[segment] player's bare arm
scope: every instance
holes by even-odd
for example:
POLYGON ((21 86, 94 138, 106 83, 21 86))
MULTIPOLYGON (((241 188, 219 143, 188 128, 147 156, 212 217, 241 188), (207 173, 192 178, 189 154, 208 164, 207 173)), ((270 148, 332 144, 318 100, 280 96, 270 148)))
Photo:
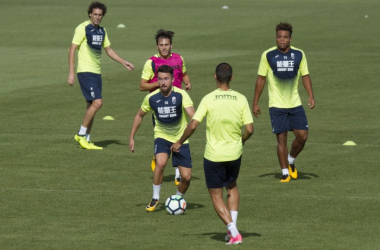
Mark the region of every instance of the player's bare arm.
POLYGON ((311 79, 309 75, 304 75, 306 76, 302 76, 302 79, 304 87, 307 92, 309 96, 309 98, 308 105, 310 109, 313 109, 315 107, 315 103, 314 96, 313 92, 311 79))
POLYGON ((78 47, 79 46, 75 44, 71 44, 69 51, 69 59, 68 57, 69 64, 69 68, 68 83, 72 86, 74 84, 75 80, 75 71, 74 66, 75 56, 75 52, 78 47))
POLYGON ((264 76, 258 75, 255 87, 255 91, 253 103, 252 111, 256 119, 261 112, 260 107, 258 104, 258 102, 264 88, 265 83, 266 81, 266 77, 264 76))
POLYGON ((185 85, 185 90, 189 91, 190 90, 192 89, 191 83, 188 75, 186 71, 183 75, 183 81, 185 85))
POLYGON ((111 47, 112 46, 107 46, 109 47, 104 48, 106 52, 109 57, 123 65, 124 67, 130 71, 132 71, 134 69, 134 65, 131 63, 125 60, 118 55, 111 47))
POLYGON ((193 106, 189 107, 186 107, 185 110, 188 115, 191 120, 194 114, 195 114, 195 110, 193 106))
POLYGON ((254 131, 253 124, 251 123, 245 125, 245 130, 242 136, 242 142, 243 146, 246 140, 247 141, 252 135, 254 131))
POLYGON ((149 91, 153 89, 158 88, 159 86, 158 82, 149 83, 149 80, 148 80, 141 78, 140 85, 140 90, 143 91, 149 91))
POLYGON ((173 152, 178 152, 181 150, 179 150, 180 148, 183 144, 195 131, 200 123, 199 122, 199 121, 193 119, 189 125, 186 128, 183 134, 179 140, 171 146, 170 150, 173 152))
POLYGON ((135 117, 133 123, 129 139, 129 148, 132 153, 134 153, 134 137, 137 132, 142 121, 146 113, 140 108, 135 117))

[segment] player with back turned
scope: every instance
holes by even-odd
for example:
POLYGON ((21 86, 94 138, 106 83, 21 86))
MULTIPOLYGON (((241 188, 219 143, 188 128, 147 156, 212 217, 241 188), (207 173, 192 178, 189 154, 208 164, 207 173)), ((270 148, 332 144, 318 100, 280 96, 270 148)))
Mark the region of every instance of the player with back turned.
POLYGON ((228 231, 226 238, 229 244, 242 244, 242 237, 236 226, 240 198, 237 186, 237 179, 239 174, 243 150, 244 142, 250 138, 253 132, 253 118, 246 97, 230 88, 230 82, 232 78, 232 67, 226 63, 221 63, 216 68, 214 77, 216 81, 217 89, 205 96, 202 100, 191 122, 187 127, 180 139, 172 145, 171 150, 174 152, 181 152, 183 148, 182 144, 191 136, 205 117, 207 117, 206 144, 204 155, 204 169, 207 187, 215 210, 226 226, 228 231), (223 188, 227 189, 227 206, 223 200, 223 188), (242 126, 246 127, 242 135, 242 126))
POLYGON ((309 74, 305 53, 301 50, 290 45, 292 38, 292 26, 288 23, 280 23, 276 27, 276 46, 269 49, 263 53, 260 61, 255 89, 253 104, 253 112, 256 118, 261 112, 258 102, 268 77, 269 109, 273 132, 276 136, 278 145, 277 148, 277 153, 282 172, 282 176, 279 182, 288 182, 292 179, 298 179, 298 172, 294 163, 295 159, 303 149, 308 138, 308 124, 304 108, 303 109, 298 90, 298 84, 299 76, 301 76, 304 87, 309 96, 308 106, 311 110, 315 107, 315 103, 311 80, 309 74), (293 131, 295 138, 292 143, 290 152, 288 155, 287 139, 288 135, 288 131, 293 131))

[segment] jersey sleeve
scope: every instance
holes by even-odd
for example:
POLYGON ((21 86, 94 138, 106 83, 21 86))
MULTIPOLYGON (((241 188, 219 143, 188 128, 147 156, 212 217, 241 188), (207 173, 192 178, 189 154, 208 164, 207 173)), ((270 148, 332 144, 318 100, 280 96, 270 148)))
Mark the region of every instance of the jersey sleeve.
POLYGON ((105 28, 104 27, 105 33, 105 35, 103 43, 103 48, 109 47, 111 44, 108 37, 108 34, 105 28))
POLYGON ((261 58, 258 71, 258 75, 265 76, 267 76, 268 72, 269 64, 266 56, 267 52, 264 52, 261 57, 261 58))
POLYGON ((245 97, 245 102, 242 115, 242 123, 245 125, 252 123, 253 123, 253 119, 251 110, 250 110, 248 102, 246 98, 245 97))
POLYGON ((191 118, 195 120, 196 120, 201 123, 206 116, 207 114, 207 107, 205 103, 206 103, 205 98, 207 97, 204 97, 200 103, 193 117, 191 118))
POLYGON ((304 76, 309 74, 308 68, 307 61, 306 57, 303 51, 302 52, 302 59, 300 64, 300 68, 299 68, 301 76, 304 76))
POLYGON ((149 103, 149 99, 151 95, 147 95, 144 99, 142 103, 141 108, 145 113, 149 112, 151 109, 152 111, 152 109, 149 103))
POLYGON ((182 73, 186 73, 186 65, 184 60, 182 56, 181 55, 182 63, 182 73))
POLYGON ((150 59, 148 60, 147 60, 143 68, 143 69, 142 73, 141 78, 146 80, 150 80, 154 77, 154 73, 152 67, 152 60, 150 59))
POLYGON ((185 108, 193 106, 193 103, 190 97, 186 91, 181 90, 181 93, 183 97, 183 107, 185 108))
POLYGON ((80 45, 85 39, 85 27, 84 29, 83 25, 80 25, 76 27, 74 35, 72 42, 72 44, 80 45))

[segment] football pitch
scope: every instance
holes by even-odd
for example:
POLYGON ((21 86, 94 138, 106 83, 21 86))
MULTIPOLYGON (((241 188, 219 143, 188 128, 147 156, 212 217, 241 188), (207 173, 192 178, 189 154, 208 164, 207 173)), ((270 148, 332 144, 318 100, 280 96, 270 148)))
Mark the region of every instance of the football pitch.
MULTIPOLYGON (((83 150, 73 138, 81 123, 86 107, 77 79, 73 88, 67 84, 68 68, 68 51, 76 26, 87 19, 87 8, 91 1, 77 0, 1 0, 0 77, 0 249, 228 249, 379 249, 380 217, 380 179, 378 158, 380 150, 380 100, 378 68, 380 64, 379 31, 380 4, 378 0, 291 0, 287 1, 273 0, 145 1, 117 0, 103 1, 109 9, 101 25, 106 27, 113 49, 121 56, 135 65, 135 70, 130 72, 103 53, 102 62, 103 93, 104 105, 96 115, 91 139, 105 150, 83 150), (304 150, 297 159, 299 180, 279 184, 280 170, 276 152, 276 139, 272 133, 269 117, 267 85, 260 99, 262 115, 254 120, 255 135, 245 144, 238 186, 240 191, 240 207, 237 225, 243 237, 242 246, 224 246, 226 228, 213 209, 205 183, 203 169, 203 153, 205 141, 205 120, 190 140, 193 164, 192 183, 184 198, 188 203, 185 215, 173 216, 165 212, 164 203, 166 198, 175 193, 174 172, 169 163, 166 169, 160 203, 155 212, 147 214, 145 207, 152 197, 152 173, 150 166, 153 149, 153 134, 150 116, 146 116, 135 138, 135 154, 129 153, 128 138, 134 117, 146 93, 139 90, 142 67, 147 59, 156 53, 154 34, 160 28, 175 31, 172 51, 184 57, 193 88, 190 94, 196 108, 203 96, 216 88, 213 76, 216 65, 222 62, 229 62, 235 70, 231 88, 245 94, 251 105, 261 53, 275 45, 275 27, 281 20, 293 24, 292 45, 303 50, 306 54, 316 102, 315 110, 307 109, 308 97, 300 81, 299 89, 309 122, 309 139, 304 150), (114 121, 102 120, 106 116, 112 116, 114 121), (352 140, 356 146, 342 145, 352 140), (123 23, 127 28, 116 28, 123 23)), ((289 132, 289 142, 294 138, 289 132)))

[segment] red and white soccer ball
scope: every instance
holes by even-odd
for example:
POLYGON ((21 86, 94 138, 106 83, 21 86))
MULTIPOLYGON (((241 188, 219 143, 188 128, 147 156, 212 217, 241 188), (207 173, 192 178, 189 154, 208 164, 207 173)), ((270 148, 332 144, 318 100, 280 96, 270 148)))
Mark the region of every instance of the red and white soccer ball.
POLYGON ((168 213, 172 215, 179 215, 184 213, 186 208, 186 202, 182 196, 176 195, 172 195, 167 199, 165 203, 165 207, 168 213))

